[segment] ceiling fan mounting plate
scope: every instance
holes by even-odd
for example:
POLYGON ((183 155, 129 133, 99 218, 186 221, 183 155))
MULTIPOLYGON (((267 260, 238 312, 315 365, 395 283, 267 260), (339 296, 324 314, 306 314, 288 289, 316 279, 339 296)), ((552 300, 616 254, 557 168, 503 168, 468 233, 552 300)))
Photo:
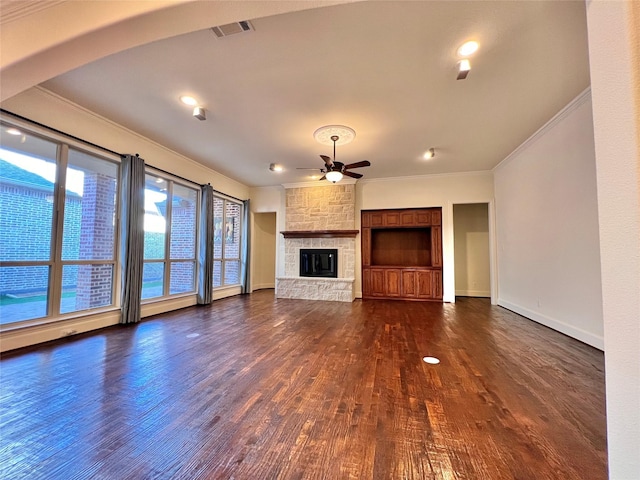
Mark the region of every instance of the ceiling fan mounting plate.
POLYGON ((342 145, 350 143, 355 137, 355 131, 349 127, 341 125, 329 125, 318 128, 314 133, 313 136, 320 144, 327 145, 334 145, 333 137, 338 137, 335 141, 335 145, 342 145))

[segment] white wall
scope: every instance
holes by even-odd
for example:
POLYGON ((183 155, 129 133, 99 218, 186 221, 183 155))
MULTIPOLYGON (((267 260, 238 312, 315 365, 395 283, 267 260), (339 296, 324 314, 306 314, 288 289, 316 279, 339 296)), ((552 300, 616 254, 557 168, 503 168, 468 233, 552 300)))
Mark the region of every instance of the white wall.
POLYGON ((603 334, 595 159, 590 95, 588 91, 583 93, 528 140, 495 169, 496 216, 498 257, 499 304, 514 311, 598 348, 603 349, 603 334))
POLYGON ((453 206, 454 232, 455 279, 455 289, 458 296, 491 297, 490 266, 490 246, 488 204, 459 204, 453 206))
POLYGON ((286 209, 286 204, 285 190, 283 186, 273 186, 269 187, 255 187, 250 189, 251 209, 253 213, 276 212, 276 276, 284 276, 284 261, 285 255, 284 248, 285 244, 284 239, 280 233, 286 230, 286 217, 285 213, 286 209))
POLYGON ((607 424, 607 438, 609 461, 609 477, 613 480, 640 480, 640 2, 590 1, 587 7, 588 33, 592 87, 600 233, 605 353, 607 424))
MULTIPOLYGON (((455 302, 454 238, 453 231, 453 204, 468 203, 493 203, 493 176, 491 172, 473 172, 458 174, 422 176, 400 178, 361 180, 356 185, 356 229, 360 228, 360 210, 426 207, 442 207, 443 263, 443 301, 448 302, 455 302)), ((356 296, 361 297, 361 245, 359 240, 356 244, 356 280, 355 284, 356 296)))
MULTIPOLYGON (((3 109, 95 144, 120 153, 138 153, 150 165, 170 172, 198 183, 210 183, 218 191, 239 198, 248 198, 250 192, 248 187, 201 165, 111 121, 99 116, 44 89, 35 87, 5 101, 0 105, 3 109)), ((114 309, 100 314, 91 314, 67 320, 23 328, 7 327, 2 329, 0 349, 4 351, 56 339, 65 336, 65 332, 81 333, 115 324, 119 321, 119 310, 114 309)), ((196 295, 190 295, 146 304, 142 306, 142 316, 145 317, 196 304, 196 295)), ((240 287, 232 287, 227 289, 215 290, 214 299, 240 294, 240 287)))
POLYGON ((280 252, 280 246, 284 247, 284 241, 279 232, 285 229, 284 223, 285 219, 284 210, 284 187, 280 186, 254 187, 250 189, 251 207, 253 214, 252 235, 254 239, 252 244, 251 277, 252 289, 267 288, 275 288, 275 281, 276 271, 273 275, 265 273, 265 263, 268 257, 270 263, 272 254, 275 268, 277 268, 279 258, 284 258, 284 254, 280 252), (274 229, 273 245, 261 237, 256 238, 254 232, 262 230, 264 226, 255 224, 261 221, 259 216, 265 213, 273 213, 274 229), (266 276, 271 276, 267 282, 266 276))
POLYGON ((251 273, 251 277, 252 290, 267 288, 275 288, 276 242, 277 229, 276 226, 276 213, 253 213, 254 218, 252 232, 253 240, 252 244, 251 257, 252 268, 251 273))
POLYGON ((270 187, 254 187, 250 189, 251 206, 251 210, 256 213, 265 212, 279 212, 282 205, 282 200, 285 190, 283 186, 274 186, 270 187))

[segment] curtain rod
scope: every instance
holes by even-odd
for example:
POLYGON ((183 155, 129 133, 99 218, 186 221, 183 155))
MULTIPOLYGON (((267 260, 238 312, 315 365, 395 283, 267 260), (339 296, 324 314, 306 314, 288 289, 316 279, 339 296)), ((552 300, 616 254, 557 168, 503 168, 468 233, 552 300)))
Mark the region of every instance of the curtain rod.
MULTIPOLYGON (((84 144, 98 149, 119 157, 123 157, 125 155, 104 147, 67 133, 36 121, 30 119, 10 111, 0 108, 1 113, 10 115, 21 120, 51 131, 84 144)), ((163 173, 170 175, 190 183, 198 185, 198 183, 176 174, 154 166, 149 164, 145 164, 148 166, 163 173)), ((219 191, 214 189, 213 192, 223 195, 240 202, 244 202, 244 200, 238 198, 219 191)))
MULTIPOLYGON (((195 182, 186 178, 168 171, 161 168, 155 167, 152 165, 145 163, 145 165, 153 169, 166 174, 194 184, 199 185, 195 182)), ((213 189, 214 192, 240 202, 244 202, 244 200, 238 198, 227 194, 223 192, 213 189)), ((206 184, 211 185, 210 182, 206 184)))
POLYGON ((117 156, 122 157, 123 155, 119 153, 109 149, 85 140, 75 136, 30 119, 14 113, 4 109, 0 109, 0 112, 11 115, 16 118, 46 129, 66 137, 82 143, 109 153, 117 156))

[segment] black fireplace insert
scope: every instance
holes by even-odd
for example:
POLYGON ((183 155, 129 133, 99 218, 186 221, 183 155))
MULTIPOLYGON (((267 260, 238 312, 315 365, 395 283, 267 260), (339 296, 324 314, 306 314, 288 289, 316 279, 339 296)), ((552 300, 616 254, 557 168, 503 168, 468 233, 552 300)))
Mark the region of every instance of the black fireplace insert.
POLYGON ((324 277, 337 278, 338 249, 300 249, 300 277, 324 277))

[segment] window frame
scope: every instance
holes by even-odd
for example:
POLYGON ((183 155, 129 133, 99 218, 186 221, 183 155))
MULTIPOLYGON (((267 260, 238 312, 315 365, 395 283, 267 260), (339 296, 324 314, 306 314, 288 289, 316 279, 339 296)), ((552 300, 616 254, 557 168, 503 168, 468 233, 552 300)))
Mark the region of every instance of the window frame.
MULTIPOLYGON (((56 171, 52 195, 53 199, 49 251, 49 258, 45 260, 22 260, 0 261, 0 267, 47 267, 49 272, 47 287, 47 302, 45 316, 21 320, 0 325, 0 332, 38 325, 50 324, 61 321, 118 310, 121 306, 120 297, 121 277, 120 251, 119 246, 121 242, 120 220, 121 210, 120 194, 121 184, 120 178, 121 160, 119 156, 25 120, 9 117, 0 111, 0 129, 16 128, 30 136, 38 138, 56 145, 55 165, 56 171), (112 164, 116 166, 116 183, 113 218, 114 223, 113 242, 113 254, 111 259, 71 260, 62 260, 64 231, 67 171, 69 164, 69 150, 74 150, 112 164), (62 313, 63 273, 65 266, 84 265, 97 265, 111 265, 112 276, 110 296, 111 304, 62 313)), ((26 150, 24 155, 31 155, 26 150)))
POLYGON ((163 277, 162 294, 157 296, 141 298, 141 306, 169 299, 196 295, 198 287, 199 263, 199 249, 201 205, 201 189, 199 185, 148 165, 145 168, 145 179, 147 175, 163 179, 167 184, 167 211, 164 217, 165 224, 164 255, 162 259, 157 258, 147 259, 143 258, 143 273, 145 264, 163 264, 163 277), (194 190, 196 194, 195 205, 194 254, 193 258, 171 258, 171 235, 173 208, 172 201, 175 184, 194 190), (170 293, 171 283, 171 264, 190 262, 194 264, 192 289, 187 292, 170 293))
POLYGON ((213 196, 214 199, 223 200, 222 211, 223 211, 222 224, 222 229, 226 225, 227 213, 227 203, 232 203, 239 206, 238 225, 239 229, 238 242, 238 258, 226 258, 226 236, 223 232, 221 236, 221 257, 215 257, 215 247, 214 251, 212 271, 215 271, 215 262, 220 261, 221 265, 220 277, 221 283, 219 286, 215 286, 212 278, 213 289, 216 290, 242 286, 241 272, 242 264, 242 244, 245 233, 242 221, 244 214, 244 206, 243 202, 222 194, 215 192, 213 196), (238 262, 238 282, 231 284, 225 284, 225 268, 227 262, 238 262))

